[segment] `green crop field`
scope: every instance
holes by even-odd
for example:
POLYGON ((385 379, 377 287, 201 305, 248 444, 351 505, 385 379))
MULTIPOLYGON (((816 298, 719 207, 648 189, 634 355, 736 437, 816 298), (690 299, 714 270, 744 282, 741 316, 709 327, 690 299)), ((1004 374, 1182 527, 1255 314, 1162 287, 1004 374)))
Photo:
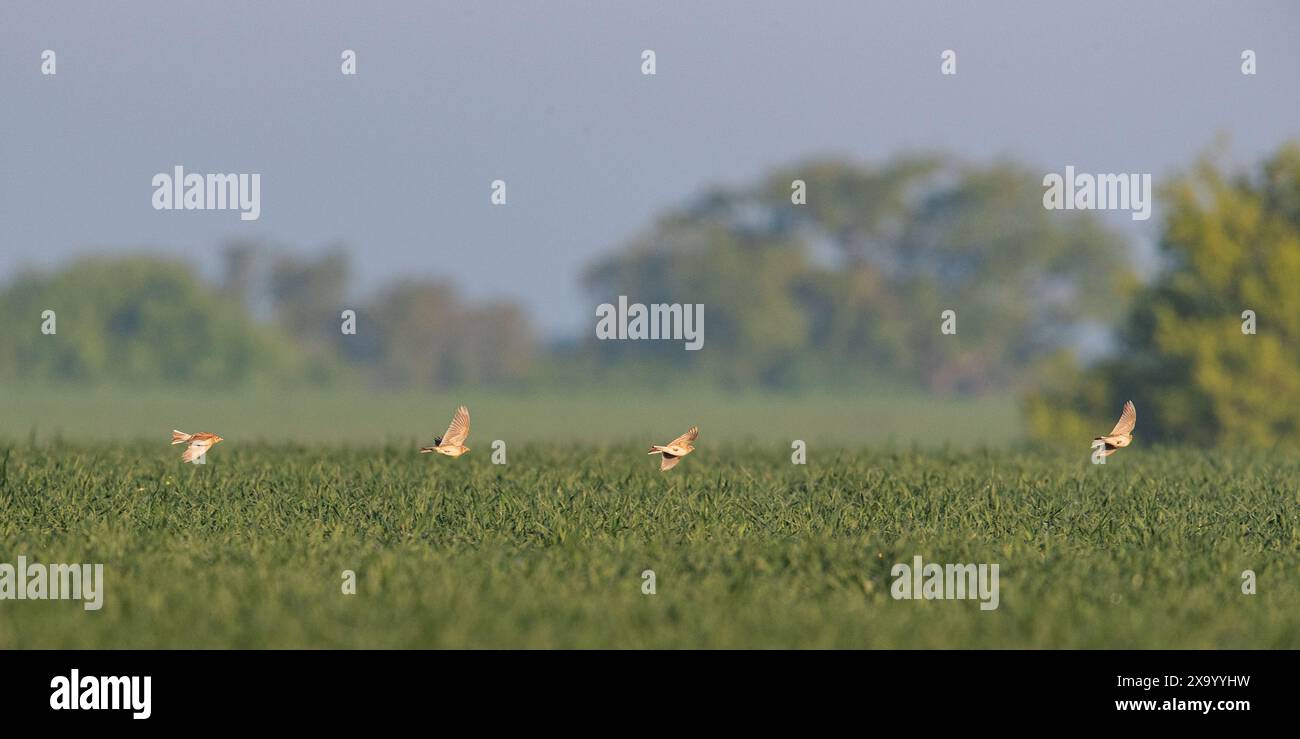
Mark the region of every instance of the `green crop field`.
POLYGON ((708 442, 666 475, 638 444, 564 446, 557 442, 511 444, 506 465, 492 465, 489 433, 462 459, 416 455, 410 444, 335 445, 230 441, 215 448, 204 466, 182 465, 166 444, 72 439, 0 441, 0 561, 103 562, 103 608, 88 612, 76 601, 0 600, 0 648, 75 647, 598 647, 897 647, 1300 648, 1300 462, 1277 455, 1134 447, 1095 467, 1086 452, 919 450, 888 444, 847 447, 809 445, 807 465, 791 464, 789 441, 708 442), (996 563, 1000 567, 999 607, 982 611, 978 600, 895 600, 890 568, 918 556, 931 563, 996 563), (1244 570, 1254 570, 1257 593, 1242 594, 1244 570), (341 592, 345 569, 356 574, 356 594, 341 592), (655 572, 655 594, 641 592, 646 569, 655 572))

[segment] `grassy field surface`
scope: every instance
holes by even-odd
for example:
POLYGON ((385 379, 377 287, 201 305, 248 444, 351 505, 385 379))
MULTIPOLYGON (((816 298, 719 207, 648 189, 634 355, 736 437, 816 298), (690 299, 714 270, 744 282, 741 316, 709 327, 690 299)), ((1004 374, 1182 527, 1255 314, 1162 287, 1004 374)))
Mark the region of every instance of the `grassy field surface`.
POLYGON ((339 445, 229 442, 214 449, 206 466, 180 465, 178 448, 144 443, 0 441, 0 561, 101 562, 105 565, 103 608, 89 613, 78 602, 0 600, 0 648, 69 647, 1105 647, 1300 647, 1300 462, 1280 457, 1134 447, 1099 467, 1088 464, 1086 446, 1076 454, 809 446, 807 465, 791 465, 788 441, 720 443, 702 437, 700 449, 664 475, 640 445, 511 444, 506 465, 492 465, 487 442, 460 460, 417 455, 408 444, 339 445), (985 612, 975 600, 894 600, 890 567, 917 555, 936 563, 997 563, 1001 569, 999 607, 985 612), (1257 573, 1257 595, 1242 594, 1242 571, 1257 573), (344 569, 357 573, 357 594, 340 592, 344 569), (641 572, 654 570, 657 593, 643 595, 641 572))

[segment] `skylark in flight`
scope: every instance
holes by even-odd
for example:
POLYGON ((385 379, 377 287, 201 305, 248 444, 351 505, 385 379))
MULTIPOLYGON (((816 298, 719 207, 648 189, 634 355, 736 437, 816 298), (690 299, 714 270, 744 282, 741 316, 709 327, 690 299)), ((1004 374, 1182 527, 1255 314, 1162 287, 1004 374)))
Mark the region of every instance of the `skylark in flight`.
POLYGON ((471 450, 463 444, 470 432, 470 418, 467 406, 461 405, 457 409, 449 427, 443 435, 435 438, 433 446, 421 447, 420 453, 428 453, 435 452, 452 457, 458 457, 471 450))
POLYGON ((1132 442, 1136 419, 1136 410, 1131 400, 1124 405, 1121 416, 1109 435, 1096 437, 1093 446, 1098 446, 1099 441, 1105 448, 1101 453, 1101 457, 1107 457, 1114 453, 1120 448, 1128 447, 1132 442))
POLYGON ((693 442, 698 438, 698 426, 692 426, 687 432, 666 445, 652 445, 648 454, 662 454, 660 470, 665 471, 672 468, 685 456, 694 450, 693 442))
POLYGON ((214 446, 224 440, 221 436, 205 432, 190 434, 177 430, 173 430, 171 444, 174 445, 184 443, 189 443, 182 456, 182 461, 186 463, 196 463, 214 446))

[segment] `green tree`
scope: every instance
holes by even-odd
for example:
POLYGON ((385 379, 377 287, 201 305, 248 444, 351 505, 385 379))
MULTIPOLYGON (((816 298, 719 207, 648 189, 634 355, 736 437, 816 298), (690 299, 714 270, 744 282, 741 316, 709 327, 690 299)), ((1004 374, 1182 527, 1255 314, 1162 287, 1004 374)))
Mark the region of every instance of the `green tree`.
POLYGON ((1005 161, 977 167, 937 156, 902 157, 875 168, 826 160, 778 170, 751 187, 712 190, 667 216, 621 252, 598 262, 586 275, 586 286, 600 303, 625 295, 635 302, 705 303, 706 351, 689 354, 669 343, 592 342, 590 350, 610 364, 645 358, 712 369, 721 379, 784 386, 820 379, 838 382, 892 377, 943 392, 977 392, 1017 384, 1032 361, 1073 341, 1082 326, 1116 319, 1132 279, 1124 241, 1088 212, 1048 212, 1041 207, 1041 175, 1005 161), (940 313, 951 308, 957 315, 957 335, 940 335, 940 313), (792 203, 792 184, 800 179, 806 187, 807 204, 792 203))
POLYGON ((1138 434, 1150 439, 1207 444, 1227 442, 1269 445, 1300 442, 1300 257, 1300 143, 1281 148, 1253 174, 1227 174, 1211 155, 1201 158, 1192 169, 1161 190, 1165 213, 1161 244, 1168 268, 1136 298, 1121 334, 1121 349, 1114 358, 1082 370, 1068 358, 1056 358, 1044 388, 1028 397, 1026 405, 1031 432, 1050 439, 1065 430, 1077 435, 1104 433, 1125 399, 1133 399, 1138 409, 1138 434), (1257 334, 1243 334, 1244 311, 1255 312, 1257 334))
POLYGON ((349 275, 349 261, 346 253, 338 247, 312 260, 285 254, 276 259, 270 270, 269 289, 273 310, 278 323, 288 332, 302 341, 310 344, 319 351, 337 344, 340 340, 339 319, 342 310, 346 307, 345 296, 349 275))
POLYGON ((782 384, 805 347, 808 334, 807 320, 797 301, 796 289, 809 270, 800 244, 767 234, 740 235, 717 224, 683 218, 661 222, 649 238, 633 243, 626 252, 597 263, 586 275, 586 284, 606 302, 614 304, 620 295, 626 295, 629 302, 704 304, 704 351, 685 351, 681 341, 625 342, 602 342, 601 350, 606 361, 646 361, 684 365, 700 362, 723 383, 749 383, 782 384))
POLYGON ((449 284, 426 280, 406 280, 390 286, 376 296, 363 313, 368 326, 366 334, 373 337, 354 358, 374 373, 383 385, 435 389, 459 385, 498 384, 520 380, 530 373, 536 349, 534 333, 525 313, 513 304, 466 305, 449 284))
POLYGON ((127 258, 96 257, 80 259, 53 273, 22 273, 0 290, 0 313, 7 317, 0 347, 0 374, 8 378, 35 381, 178 383, 198 387, 225 386, 256 380, 271 382, 299 377, 304 369, 287 341, 273 331, 256 325, 242 308, 201 283, 185 262, 135 255, 127 258), (42 334, 40 318, 44 310, 54 310, 56 334, 42 334))

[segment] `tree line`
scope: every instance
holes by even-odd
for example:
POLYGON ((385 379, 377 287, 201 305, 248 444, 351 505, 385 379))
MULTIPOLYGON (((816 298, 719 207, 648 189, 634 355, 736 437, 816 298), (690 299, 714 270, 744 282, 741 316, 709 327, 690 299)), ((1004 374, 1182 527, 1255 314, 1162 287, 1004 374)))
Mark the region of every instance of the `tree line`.
POLYGON ((597 341, 593 331, 565 342, 542 342, 526 309, 508 300, 474 302, 457 293, 449 280, 402 278, 360 298, 353 294, 348 253, 340 247, 311 258, 249 242, 225 247, 220 278, 207 281, 186 261, 146 254, 83 257, 52 271, 18 273, 0 284, 0 377, 6 380, 227 385, 368 383, 377 387, 435 389, 471 385, 636 383, 666 371, 687 372, 695 384, 783 391, 817 386, 855 389, 912 387, 934 394, 1019 393, 1034 435, 1091 434, 1129 398, 1142 398, 1142 433, 1208 442, 1229 438, 1264 442, 1300 432, 1300 215, 1300 145, 1289 143, 1248 172, 1231 172, 1210 154, 1160 188, 1162 267, 1147 285, 1135 276, 1132 242, 1093 211, 1050 211, 1042 208, 1042 172, 1009 161, 975 164, 940 155, 909 155, 872 165, 825 159, 782 168, 743 185, 706 188, 589 266, 576 285, 596 305, 618 300, 706 305, 707 343, 703 351, 684 351, 681 342, 597 341), (45 309, 57 309, 57 342, 34 328, 45 309), (361 326, 355 335, 342 332, 345 310, 355 310, 361 326), (939 330, 946 310, 954 317, 951 333, 939 330), (1248 310, 1259 329, 1243 332, 1248 310))

